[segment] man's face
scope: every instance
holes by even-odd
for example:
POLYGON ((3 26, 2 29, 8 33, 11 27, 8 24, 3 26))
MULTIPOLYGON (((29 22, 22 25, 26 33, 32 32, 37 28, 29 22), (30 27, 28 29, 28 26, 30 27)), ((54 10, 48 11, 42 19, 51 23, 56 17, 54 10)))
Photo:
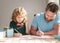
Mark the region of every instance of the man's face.
POLYGON ((51 21, 56 17, 56 13, 50 12, 52 11, 47 10, 45 13, 45 17, 47 21, 51 21))

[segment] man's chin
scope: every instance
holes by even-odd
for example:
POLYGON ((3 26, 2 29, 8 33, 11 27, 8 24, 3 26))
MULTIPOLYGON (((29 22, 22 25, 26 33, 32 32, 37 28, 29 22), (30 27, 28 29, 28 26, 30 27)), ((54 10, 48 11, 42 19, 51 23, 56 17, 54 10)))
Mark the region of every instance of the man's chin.
POLYGON ((49 20, 47 20, 48 22, 53 21, 53 19, 49 20))

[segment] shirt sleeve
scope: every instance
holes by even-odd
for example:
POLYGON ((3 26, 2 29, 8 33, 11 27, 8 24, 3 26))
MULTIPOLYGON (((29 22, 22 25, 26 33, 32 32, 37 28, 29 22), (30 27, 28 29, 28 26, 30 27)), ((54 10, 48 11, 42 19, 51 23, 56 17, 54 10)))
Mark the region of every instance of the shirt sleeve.
POLYGON ((16 28, 16 26, 15 22, 11 21, 9 26, 11 27, 9 28, 16 28))
POLYGON ((58 23, 60 23, 60 11, 58 14, 58 23))
POLYGON ((55 23, 60 23, 60 13, 57 13, 57 17, 56 18, 55 23))
POLYGON ((38 24, 37 20, 37 16, 34 16, 34 18, 32 22, 32 26, 36 27, 37 29, 37 24, 38 24))

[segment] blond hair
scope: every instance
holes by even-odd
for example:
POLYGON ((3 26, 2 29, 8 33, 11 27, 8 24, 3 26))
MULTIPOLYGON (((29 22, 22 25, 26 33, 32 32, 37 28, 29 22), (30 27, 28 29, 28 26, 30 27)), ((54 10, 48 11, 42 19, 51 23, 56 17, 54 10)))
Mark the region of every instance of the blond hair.
POLYGON ((12 14, 12 21, 17 22, 16 19, 17 16, 20 15, 24 18, 24 21, 22 22, 26 22, 27 20, 27 13, 25 9, 21 7, 16 7, 18 8, 15 8, 12 14))

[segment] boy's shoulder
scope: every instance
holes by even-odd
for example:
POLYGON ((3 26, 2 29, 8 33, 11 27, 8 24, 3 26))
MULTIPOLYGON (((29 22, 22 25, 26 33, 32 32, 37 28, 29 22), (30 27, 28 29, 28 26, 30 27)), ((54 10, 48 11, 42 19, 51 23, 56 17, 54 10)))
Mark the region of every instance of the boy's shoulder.
POLYGON ((10 21, 10 24, 15 24, 15 22, 14 21, 10 21))

